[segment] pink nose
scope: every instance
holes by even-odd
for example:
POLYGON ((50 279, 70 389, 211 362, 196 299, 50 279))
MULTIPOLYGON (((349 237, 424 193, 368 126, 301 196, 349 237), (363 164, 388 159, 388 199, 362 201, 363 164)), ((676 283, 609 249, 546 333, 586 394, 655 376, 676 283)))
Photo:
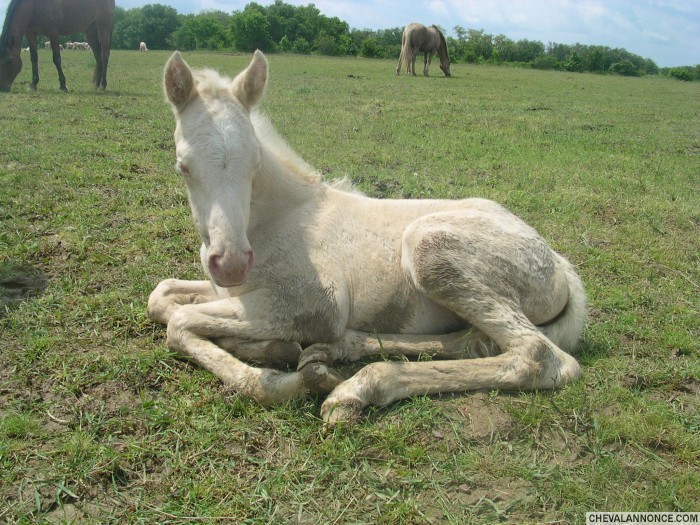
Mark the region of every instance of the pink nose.
POLYGON ((239 285, 245 282, 248 274, 253 268, 255 260, 254 252, 251 249, 241 253, 234 253, 214 254, 209 256, 208 261, 208 268, 211 275, 214 280, 219 286, 228 287, 239 285))

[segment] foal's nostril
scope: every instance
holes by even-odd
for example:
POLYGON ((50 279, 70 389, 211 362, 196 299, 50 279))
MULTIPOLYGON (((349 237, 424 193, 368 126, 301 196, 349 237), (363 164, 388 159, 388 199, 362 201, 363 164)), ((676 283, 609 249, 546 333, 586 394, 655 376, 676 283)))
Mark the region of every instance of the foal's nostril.
POLYGON ((245 261, 246 273, 250 271, 253 267, 255 263, 255 258, 253 250, 247 250, 244 254, 245 261))
POLYGON ((215 274, 221 270, 222 255, 210 255, 208 261, 208 266, 210 271, 215 274))

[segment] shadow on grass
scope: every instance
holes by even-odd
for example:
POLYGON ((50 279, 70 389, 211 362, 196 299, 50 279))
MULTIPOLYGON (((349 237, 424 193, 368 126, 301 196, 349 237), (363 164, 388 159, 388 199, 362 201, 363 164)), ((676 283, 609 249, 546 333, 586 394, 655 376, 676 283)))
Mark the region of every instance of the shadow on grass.
POLYGON ((577 348, 572 354, 583 366, 589 366, 601 359, 605 359, 610 357, 610 347, 609 345, 595 339, 585 333, 577 348))
POLYGON ((48 284, 48 279, 42 271, 27 265, 20 265, 7 262, 0 264, 0 318, 2 318, 11 307, 21 301, 40 296, 46 288, 48 284))

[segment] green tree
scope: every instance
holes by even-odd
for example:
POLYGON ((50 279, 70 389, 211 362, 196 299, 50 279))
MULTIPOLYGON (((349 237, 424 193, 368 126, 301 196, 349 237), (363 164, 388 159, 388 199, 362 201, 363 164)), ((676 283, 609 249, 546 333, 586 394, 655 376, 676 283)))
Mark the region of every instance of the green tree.
POLYGON ((278 44, 278 50, 281 52, 288 52, 292 50, 292 44, 290 40, 287 36, 288 35, 283 35, 278 44))
POLYGON ((315 43, 315 47, 319 54, 333 56, 338 54, 339 50, 338 44, 336 38, 328 34, 327 34, 325 30, 321 30, 315 43))
POLYGON ((596 72, 605 71, 605 63, 604 56, 605 48, 601 46, 590 46, 587 51, 588 51, 585 57, 584 65, 584 69, 587 71, 596 72))
POLYGON ((544 55, 544 46, 541 42, 522 39, 514 43, 514 54, 513 61, 520 62, 531 62, 539 56, 544 55))
POLYGON ((532 61, 532 67, 536 69, 549 70, 557 70, 563 68, 562 64, 552 55, 547 54, 539 56, 532 61))
POLYGON ((568 59, 565 66, 568 71, 577 72, 583 72, 583 60, 580 54, 576 50, 572 50, 569 55, 568 59))
POLYGON ((483 29, 479 30, 469 29, 467 32, 465 54, 466 60, 470 62, 479 62, 491 59, 493 52, 493 38, 490 34, 486 34, 483 29))
POLYGON ((296 14, 297 7, 286 3, 281 0, 277 0, 265 9, 265 14, 270 24, 269 32, 273 41, 280 42, 285 35, 290 43, 297 39, 297 27, 299 24, 296 14))
POLYGON ((172 36, 172 41, 175 47, 182 50, 203 49, 221 49, 227 47, 231 44, 231 38, 222 21, 221 17, 213 13, 205 12, 195 16, 188 16, 183 19, 180 27, 172 36))
POLYGON ((194 32, 196 25, 194 22, 195 16, 191 14, 189 15, 180 15, 180 26, 171 36, 171 42, 176 49, 183 51, 187 51, 196 49, 197 42, 196 41, 196 36, 194 32))
POLYGON ((138 49, 138 42, 145 41, 150 49, 167 49, 172 47, 169 41, 172 34, 178 29, 180 22, 177 12, 174 8, 159 4, 149 4, 144 6, 141 10, 143 18, 143 32, 138 39, 133 42, 134 49, 138 49))
POLYGON ((304 37, 300 37, 295 40, 293 44, 292 49, 295 53, 304 54, 309 54, 311 51, 311 45, 304 37))
POLYGON ((493 44, 494 54, 496 55, 499 62, 510 62, 515 60, 515 42, 503 34, 499 34, 493 38, 493 44))
POLYGON ((641 76, 641 72, 632 61, 628 60, 623 60, 616 63, 611 66, 610 69, 613 72, 625 76, 641 76))
POLYGON ((360 30, 354 29, 348 35, 354 44, 349 47, 345 46, 349 52, 343 54, 360 54, 364 56, 376 58, 398 58, 401 47, 401 37, 403 29, 399 27, 375 31, 367 29, 360 30))
POLYGON ((250 52, 259 49, 263 51, 274 50, 274 42, 270 34, 270 24, 264 13, 264 8, 256 4, 252 3, 247 5, 242 12, 234 12, 231 19, 231 30, 232 40, 236 48, 240 51, 250 52))
MULTIPOLYGON (((652 60, 647 58, 644 62, 644 70, 647 74, 654 75, 658 74, 659 72, 659 68, 657 64, 652 60)), ((696 67, 700 67, 700 66, 696 66, 696 67)))
POLYGON ((339 54, 349 56, 354 56, 358 54, 358 49, 354 42, 353 38, 348 34, 339 36, 339 54))
POLYGON ((381 47, 378 42, 376 38, 366 38, 361 42, 360 52, 361 56, 369 58, 378 58, 382 57, 381 47))
MULTIPOLYGON (((115 11, 115 25, 113 31, 111 46, 116 49, 138 49, 139 43, 144 40, 146 34, 145 27, 145 21, 142 9, 138 8, 127 10, 117 7, 115 11)), ((148 46, 153 46, 149 41, 148 46)))
POLYGON ((546 54, 552 56, 559 62, 566 62, 571 52, 571 46, 568 45, 549 42, 546 48, 546 54))

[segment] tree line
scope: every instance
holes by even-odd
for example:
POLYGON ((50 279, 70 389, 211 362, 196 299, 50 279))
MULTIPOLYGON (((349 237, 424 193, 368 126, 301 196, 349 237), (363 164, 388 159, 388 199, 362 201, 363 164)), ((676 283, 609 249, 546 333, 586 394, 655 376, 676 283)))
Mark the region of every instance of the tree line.
MULTIPOLYGON (((286 52, 340 56, 361 56, 371 58, 398 58, 400 52, 402 27, 380 30, 354 29, 339 18, 324 16, 315 5, 295 6, 276 0, 268 7, 253 2, 231 13, 220 11, 203 11, 197 14, 179 14, 174 8, 159 4, 152 4, 127 10, 117 6, 112 44, 113 49, 138 49, 140 41, 145 41, 150 49, 211 50, 230 50, 249 52, 259 49, 268 52, 286 52)), ((700 80, 700 65, 677 68, 659 68, 653 61, 634 54, 624 49, 595 45, 548 43, 530 40, 513 40, 504 35, 492 35, 480 30, 455 26, 453 37, 444 30, 452 62, 507 64, 533 68, 582 72, 613 73, 632 76, 662 74, 686 80, 700 80)))

